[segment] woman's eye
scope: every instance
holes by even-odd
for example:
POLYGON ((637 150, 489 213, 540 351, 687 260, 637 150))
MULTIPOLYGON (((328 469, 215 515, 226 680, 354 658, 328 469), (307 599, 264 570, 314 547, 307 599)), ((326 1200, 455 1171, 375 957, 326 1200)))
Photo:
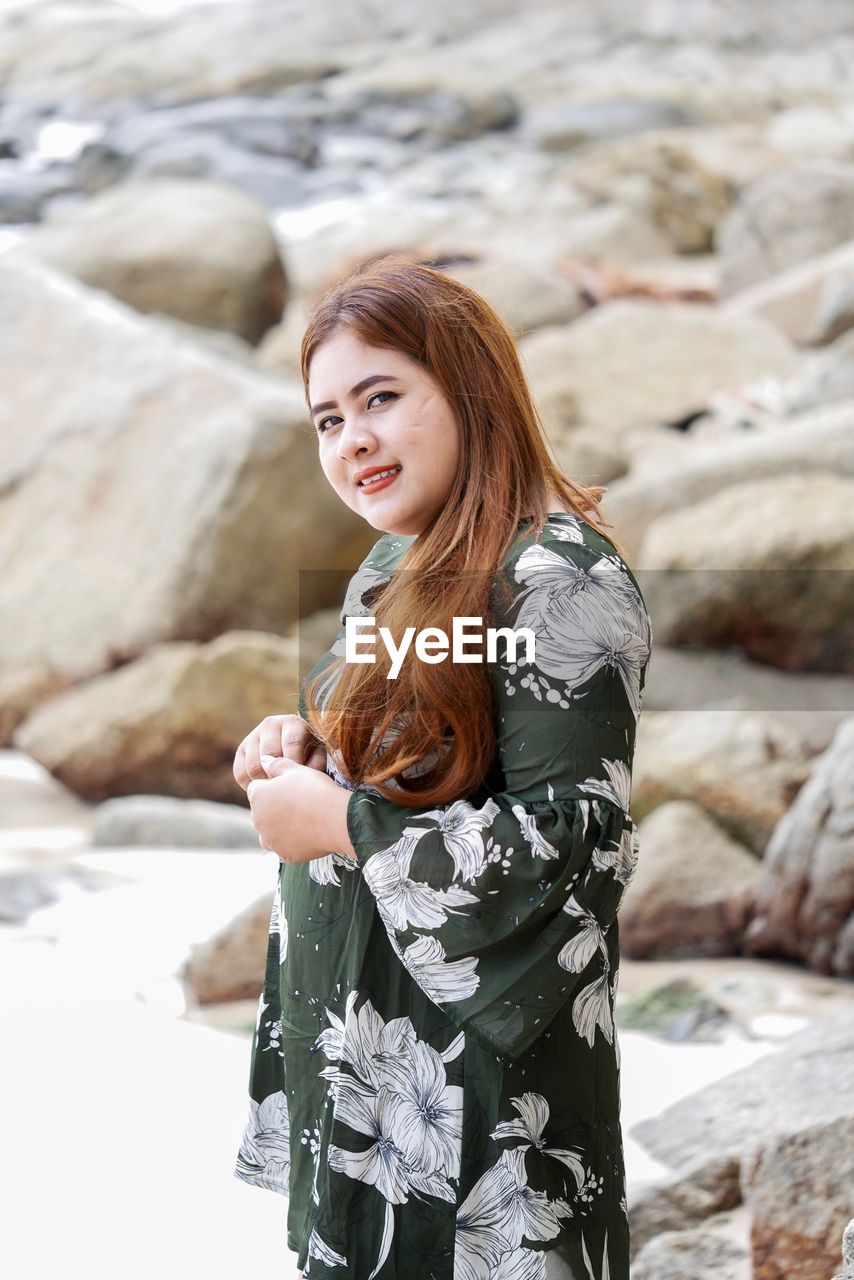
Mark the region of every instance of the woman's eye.
MULTIPOLYGON (((335 419, 334 415, 320 419, 317 425, 317 432, 322 435, 329 428, 325 425, 335 419)), ((370 406, 371 401, 381 396, 390 396, 395 399, 397 394, 386 390, 377 393, 373 393, 368 399, 368 406, 370 406)))

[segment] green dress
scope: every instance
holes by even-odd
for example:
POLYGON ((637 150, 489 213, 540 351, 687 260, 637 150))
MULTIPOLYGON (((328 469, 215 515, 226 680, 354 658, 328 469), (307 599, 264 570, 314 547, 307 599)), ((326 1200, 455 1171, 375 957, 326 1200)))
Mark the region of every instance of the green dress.
MULTIPOLYGON (((418 808, 397 806, 366 784, 353 789, 330 756, 326 771, 351 790, 347 827, 359 861, 335 852, 306 863, 280 864, 270 923, 266 973, 251 1050, 249 1112, 234 1175, 287 1197, 287 1242, 309 1280, 592 1280, 629 1280, 629 1236, 620 1114, 620 1052, 613 1018, 619 959, 618 907, 637 863, 637 835, 629 807, 635 737, 652 640, 650 621, 636 579, 608 539, 570 514, 552 514, 538 537, 525 517, 496 574, 509 574, 513 601, 494 612, 487 625, 532 628, 537 643, 533 665, 500 644, 490 670, 496 701, 497 757, 479 790, 453 803, 418 808)), ((371 616, 372 589, 388 580, 413 538, 384 535, 349 582, 337 641, 310 674, 318 674, 342 649, 346 616, 371 616)))

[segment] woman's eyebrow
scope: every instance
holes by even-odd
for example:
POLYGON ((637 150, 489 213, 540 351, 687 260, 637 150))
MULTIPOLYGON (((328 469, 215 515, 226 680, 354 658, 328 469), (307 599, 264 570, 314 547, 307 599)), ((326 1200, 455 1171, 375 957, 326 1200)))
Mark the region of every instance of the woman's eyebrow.
MULTIPOLYGON (((351 398, 356 396, 373 384, 382 381, 395 381, 399 382, 402 380, 393 375, 376 374, 363 379, 352 388, 350 394, 351 398)), ((312 406, 310 411, 312 416, 328 409, 337 407, 337 403, 334 399, 329 401, 322 402, 312 406)))

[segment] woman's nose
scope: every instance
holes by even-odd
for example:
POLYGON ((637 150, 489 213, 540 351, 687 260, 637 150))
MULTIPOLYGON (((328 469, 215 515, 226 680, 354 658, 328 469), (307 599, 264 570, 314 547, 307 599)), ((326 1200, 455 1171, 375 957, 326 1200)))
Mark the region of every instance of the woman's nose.
POLYGON ((339 434, 339 456, 345 460, 350 460, 374 450, 375 444, 374 438, 364 425, 356 421, 348 423, 346 419, 339 434))

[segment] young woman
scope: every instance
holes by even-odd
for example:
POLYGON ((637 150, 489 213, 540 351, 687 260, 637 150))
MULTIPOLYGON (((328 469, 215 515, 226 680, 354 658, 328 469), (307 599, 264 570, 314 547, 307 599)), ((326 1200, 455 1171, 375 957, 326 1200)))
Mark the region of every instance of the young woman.
POLYGON ((619 958, 617 909, 637 863, 637 838, 629 808, 632 759, 653 633, 637 582, 596 512, 603 488, 584 489, 566 477, 551 456, 508 328, 479 295, 433 267, 397 254, 358 267, 317 303, 303 341, 302 371, 324 474, 341 499, 382 535, 349 583, 337 641, 302 684, 299 715, 270 715, 238 747, 233 772, 248 794, 260 842, 281 858, 251 1060, 249 1117, 234 1171, 239 1178, 288 1196, 287 1240, 308 1280, 629 1280, 629 1234, 620 1118, 619 1051, 613 1017, 619 958), (467 659, 443 651, 456 619, 469 618, 467 659), (347 661, 346 623, 360 617, 364 662, 347 661), (408 627, 416 637, 395 669, 381 627, 401 650, 408 627), (492 652, 473 636, 504 627, 492 652))

